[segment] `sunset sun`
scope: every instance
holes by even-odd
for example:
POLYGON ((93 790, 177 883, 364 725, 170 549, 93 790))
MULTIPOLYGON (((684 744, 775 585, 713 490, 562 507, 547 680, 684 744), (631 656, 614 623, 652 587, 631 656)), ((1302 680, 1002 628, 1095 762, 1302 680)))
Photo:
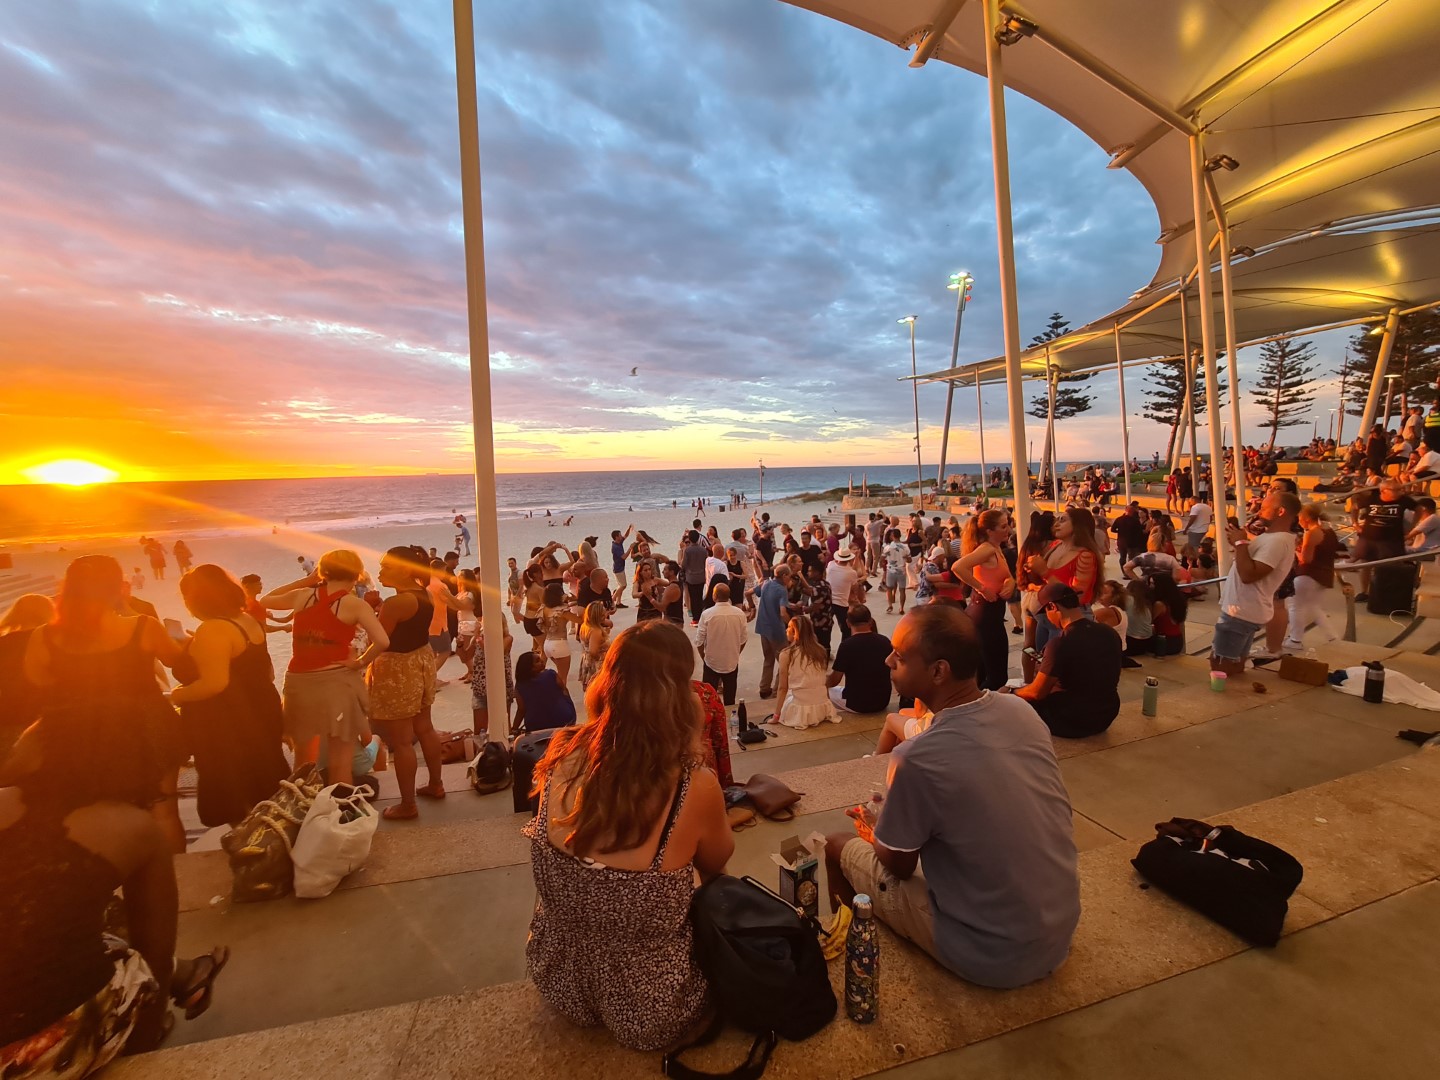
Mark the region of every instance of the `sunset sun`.
POLYGON ((24 475, 34 482, 47 484, 78 487, 107 483, 119 478, 115 471, 90 461, 79 459, 57 459, 37 465, 22 471, 24 475))

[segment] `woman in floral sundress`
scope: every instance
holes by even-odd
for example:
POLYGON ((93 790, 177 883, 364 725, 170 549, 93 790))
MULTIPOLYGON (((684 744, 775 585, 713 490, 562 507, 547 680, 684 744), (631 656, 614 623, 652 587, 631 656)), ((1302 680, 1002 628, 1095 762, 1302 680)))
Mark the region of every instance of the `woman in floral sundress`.
POLYGON ((660 619, 630 627, 617 636, 585 696, 590 722, 558 733, 534 774, 540 811, 527 828, 538 897, 526 953, 530 977, 552 1008, 579 1026, 604 1025, 622 1046, 654 1051, 676 1043, 703 1014, 708 986, 695 961, 688 905, 698 880, 720 874, 734 848, 721 788, 713 772, 701 765, 701 709, 691 683, 695 652, 684 632, 660 619))

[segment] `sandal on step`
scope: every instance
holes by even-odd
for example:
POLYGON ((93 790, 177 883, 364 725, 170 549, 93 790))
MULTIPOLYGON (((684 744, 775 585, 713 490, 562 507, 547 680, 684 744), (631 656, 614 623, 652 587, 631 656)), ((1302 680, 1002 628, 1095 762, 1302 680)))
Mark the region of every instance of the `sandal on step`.
POLYGON ((402 803, 387 807, 382 810, 381 817, 387 820, 407 820, 419 818, 418 808, 412 804, 408 806, 402 803))
POLYGON ((446 791, 443 784, 431 783, 416 789, 416 795, 434 799, 444 799, 446 796, 446 791))
POLYGON ((185 1020, 192 1020, 204 1013, 210 1007, 215 979, 228 962, 231 953, 227 946, 218 946, 208 954, 194 958, 191 962, 193 966, 191 978, 183 987, 172 989, 171 999, 177 1008, 183 1008, 185 1020))

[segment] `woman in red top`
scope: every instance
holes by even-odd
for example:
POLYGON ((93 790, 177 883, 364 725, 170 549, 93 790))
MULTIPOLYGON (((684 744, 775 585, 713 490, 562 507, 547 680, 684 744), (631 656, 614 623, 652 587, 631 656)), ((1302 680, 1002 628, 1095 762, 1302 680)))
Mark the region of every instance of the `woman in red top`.
MULTIPOLYGON (((1096 538, 1093 517, 1086 508, 1070 507, 1055 518, 1054 531, 1055 541, 1041 560, 1031 559, 1034 573, 1043 574, 1045 582, 1058 581, 1074 589, 1088 615, 1103 568, 1103 558, 1096 538)), ((1059 630, 1047 619, 1036 619, 1035 649, 1042 654, 1048 641, 1059 630)))
POLYGON ((368 744, 372 737, 368 712, 368 697, 363 673, 373 658, 389 647, 389 637, 372 608, 353 592, 364 565, 354 551, 338 550, 324 554, 315 573, 281 587, 259 598, 266 609, 293 609, 293 655, 284 682, 283 696, 286 732, 295 743, 297 765, 318 761, 319 738, 328 738, 328 780, 333 783, 350 783, 353 779, 351 764, 356 744, 368 744), (365 630, 369 644, 363 655, 355 656, 353 646, 357 628, 365 630))

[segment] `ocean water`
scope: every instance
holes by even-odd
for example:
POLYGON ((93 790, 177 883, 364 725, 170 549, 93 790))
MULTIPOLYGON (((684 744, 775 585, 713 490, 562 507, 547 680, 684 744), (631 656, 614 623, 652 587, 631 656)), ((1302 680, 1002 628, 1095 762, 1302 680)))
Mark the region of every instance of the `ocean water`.
MULTIPOLYGON (((275 526, 319 532, 354 528, 448 522, 457 511, 476 520, 473 480, 468 474, 110 484, 78 489, 0 485, 0 545, 141 536, 216 536, 268 532, 275 526)), ((689 505, 697 497, 723 506, 733 494, 743 494, 753 508, 762 499, 759 470, 745 469, 514 473, 497 476, 499 518, 543 517, 547 510, 557 517, 601 511, 649 510, 689 505)), ((895 485, 916 480, 916 468, 912 465, 767 468, 764 477, 764 502, 846 486, 852 479, 857 489, 866 475, 872 484, 895 485)), ((947 464, 947 473, 978 473, 978 464, 947 464)), ((925 465, 926 479, 934 480, 936 465, 925 465)))

